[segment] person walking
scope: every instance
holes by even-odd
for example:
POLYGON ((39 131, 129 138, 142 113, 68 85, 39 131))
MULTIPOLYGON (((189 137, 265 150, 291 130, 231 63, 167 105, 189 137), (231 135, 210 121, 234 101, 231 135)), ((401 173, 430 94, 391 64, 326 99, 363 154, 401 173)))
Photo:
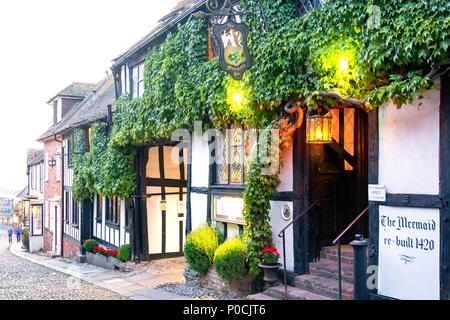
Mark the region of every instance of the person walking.
POLYGON ((18 242, 20 242, 21 238, 21 232, 20 227, 17 227, 16 231, 17 241, 18 242))
POLYGON ((9 243, 12 243, 12 238, 13 230, 11 226, 8 230, 8 233, 9 243))

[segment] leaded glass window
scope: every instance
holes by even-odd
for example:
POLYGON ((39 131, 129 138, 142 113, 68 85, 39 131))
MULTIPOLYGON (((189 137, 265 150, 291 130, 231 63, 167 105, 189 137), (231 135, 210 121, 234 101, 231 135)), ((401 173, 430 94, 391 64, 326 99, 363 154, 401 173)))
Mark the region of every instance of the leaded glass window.
POLYGON ((250 150, 250 140, 248 132, 237 126, 233 126, 223 133, 223 145, 219 147, 222 157, 221 162, 216 164, 216 183, 219 184, 242 185, 247 181, 246 176, 249 166, 250 150))

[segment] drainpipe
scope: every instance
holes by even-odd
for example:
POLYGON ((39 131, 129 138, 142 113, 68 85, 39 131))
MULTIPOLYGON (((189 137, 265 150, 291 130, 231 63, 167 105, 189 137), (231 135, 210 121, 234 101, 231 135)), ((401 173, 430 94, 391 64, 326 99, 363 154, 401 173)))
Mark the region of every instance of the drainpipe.
POLYGON ((64 203, 65 199, 64 194, 64 153, 63 141, 61 140, 57 140, 56 135, 55 133, 54 138, 55 141, 60 143, 61 147, 61 166, 62 170, 61 175, 61 198, 60 205, 61 203, 60 211, 60 215, 61 219, 60 226, 61 239, 60 244, 60 254, 62 258, 63 256, 63 236, 64 238, 63 230, 64 224, 63 217, 64 203))

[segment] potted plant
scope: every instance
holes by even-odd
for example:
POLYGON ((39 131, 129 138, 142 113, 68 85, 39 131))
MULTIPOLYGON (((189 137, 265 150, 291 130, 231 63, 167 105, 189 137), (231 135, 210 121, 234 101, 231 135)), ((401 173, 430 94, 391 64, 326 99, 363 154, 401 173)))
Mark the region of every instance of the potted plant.
POLYGON ((86 252, 87 262, 92 264, 95 258, 95 255, 94 248, 98 245, 97 242, 93 239, 82 240, 82 245, 86 252))
POLYGON ((264 281, 271 283, 274 283, 278 281, 278 269, 281 265, 278 261, 280 255, 275 247, 267 247, 263 250, 262 263, 258 266, 263 269, 264 273, 264 281))

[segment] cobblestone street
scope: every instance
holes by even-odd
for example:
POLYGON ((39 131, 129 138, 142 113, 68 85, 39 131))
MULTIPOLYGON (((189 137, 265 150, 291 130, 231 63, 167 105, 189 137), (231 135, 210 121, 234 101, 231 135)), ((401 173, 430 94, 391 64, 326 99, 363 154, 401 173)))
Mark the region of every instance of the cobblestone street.
MULTIPOLYGON (((125 298, 113 292, 92 285, 77 279, 27 261, 13 255, 8 249, 9 245, 6 231, 2 228, 0 231, 0 300, 112 300, 123 299, 125 298)), ((15 243, 15 236, 13 240, 15 243)))

